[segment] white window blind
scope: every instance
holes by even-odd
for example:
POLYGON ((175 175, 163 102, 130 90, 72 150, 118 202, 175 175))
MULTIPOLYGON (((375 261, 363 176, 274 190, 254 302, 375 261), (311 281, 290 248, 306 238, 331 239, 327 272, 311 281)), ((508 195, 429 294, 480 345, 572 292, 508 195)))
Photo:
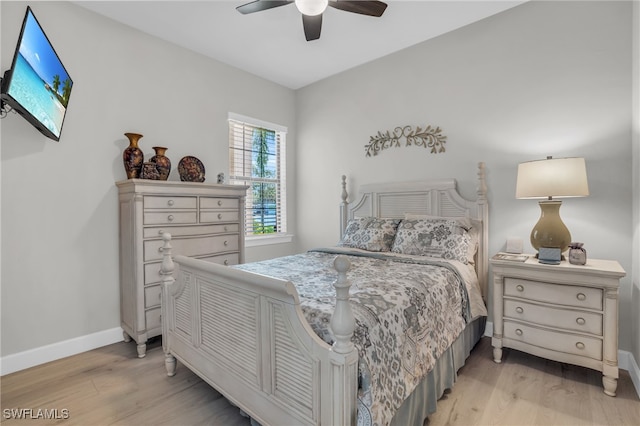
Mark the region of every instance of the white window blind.
POLYGON ((229 114, 229 150, 230 172, 229 183, 249 186, 247 191, 245 217, 245 236, 262 236, 282 234, 286 233, 286 180, 285 153, 286 128, 246 117, 229 114))

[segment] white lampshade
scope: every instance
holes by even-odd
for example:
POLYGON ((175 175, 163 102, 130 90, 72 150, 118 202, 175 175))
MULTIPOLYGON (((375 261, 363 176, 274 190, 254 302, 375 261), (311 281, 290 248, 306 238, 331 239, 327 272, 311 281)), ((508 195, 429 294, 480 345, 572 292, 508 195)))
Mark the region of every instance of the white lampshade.
POLYGON ((324 12, 328 5, 328 0, 295 0, 295 4, 298 9, 302 14, 310 16, 315 16, 320 14, 324 12))
POLYGON ((579 197, 588 196, 589 192, 584 158, 557 158, 547 157, 547 159, 520 163, 518 169, 516 188, 516 198, 540 198, 539 204, 541 211, 540 218, 532 230, 530 240, 533 247, 537 250, 541 248, 558 248, 561 253, 567 250, 571 241, 571 234, 560 217, 559 212, 562 201, 553 199, 553 197, 579 197))
POLYGON ((516 190, 516 198, 537 198, 568 197, 581 197, 589 195, 586 167, 584 158, 549 158, 542 160, 538 160, 520 163, 518 167, 516 190))

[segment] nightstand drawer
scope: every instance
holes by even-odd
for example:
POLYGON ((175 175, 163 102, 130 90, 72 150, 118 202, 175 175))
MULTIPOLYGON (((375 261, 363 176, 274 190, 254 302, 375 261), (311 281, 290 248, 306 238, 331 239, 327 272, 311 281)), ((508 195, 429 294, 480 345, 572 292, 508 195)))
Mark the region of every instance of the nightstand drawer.
POLYGON ((601 310, 603 309, 603 297, 601 289, 570 285, 565 285, 537 282, 515 278, 504 277, 504 293, 505 297, 510 296, 532 300, 562 305, 601 310))
POLYGON ((597 360, 602 360, 602 340, 595 338, 569 333, 564 333, 531 326, 524 324, 511 321, 504 319, 504 338, 560 352, 572 354, 591 358, 597 360))
POLYGON ((513 299, 504 299, 504 314, 505 318, 511 318, 541 325, 581 332, 591 333, 598 336, 602 336, 602 315, 597 313, 565 309, 560 309, 513 299))

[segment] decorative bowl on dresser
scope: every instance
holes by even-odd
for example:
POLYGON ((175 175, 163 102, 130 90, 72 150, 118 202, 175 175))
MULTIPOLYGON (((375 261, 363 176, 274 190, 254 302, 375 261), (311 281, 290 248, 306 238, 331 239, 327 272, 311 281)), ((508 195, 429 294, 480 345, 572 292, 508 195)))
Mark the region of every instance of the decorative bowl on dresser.
POLYGON ((491 260, 493 280, 493 334, 492 341, 495 362, 500 363, 502 359, 502 347, 508 347, 552 360, 591 368, 602 372, 604 393, 615 397, 618 375, 618 295, 619 280, 627 274, 617 261, 589 259, 585 265, 575 265, 563 260, 559 265, 545 265, 530 255, 525 262, 501 259, 498 255, 491 260))
POLYGON ((119 191, 120 247, 120 286, 121 320, 125 341, 136 340, 139 358, 146 355, 146 343, 148 339, 162 334, 160 313, 161 281, 160 268, 162 257, 162 232, 169 232, 172 236, 173 253, 206 260, 221 264, 230 265, 244 262, 244 214, 246 186, 137 179, 116 182, 119 191))

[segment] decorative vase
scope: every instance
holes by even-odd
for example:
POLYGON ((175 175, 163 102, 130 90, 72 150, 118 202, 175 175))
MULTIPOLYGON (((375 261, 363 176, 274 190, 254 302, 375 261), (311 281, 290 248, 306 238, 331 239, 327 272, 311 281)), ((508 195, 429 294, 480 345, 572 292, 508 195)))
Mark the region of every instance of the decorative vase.
POLYGON ((167 180, 169 176, 171 169, 171 162, 169 158, 165 156, 165 152, 167 151, 167 147, 152 147, 156 154, 148 161, 155 163, 157 170, 159 174, 159 180, 167 180))
POLYGON ((154 180, 161 180, 161 176, 156 163, 150 161, 148 162, 144 162, 143 164, 141 178, 145 179, 154 180))
POLYGON ((128 179, 137 178, 141 178, 142 167, 144 160, 143 152, 138 146, 138 140, 144 136, 136 133, 126 133, 124 134, 129 140, 129 146, 123 151, 123 160, 124 166, 128 179))

